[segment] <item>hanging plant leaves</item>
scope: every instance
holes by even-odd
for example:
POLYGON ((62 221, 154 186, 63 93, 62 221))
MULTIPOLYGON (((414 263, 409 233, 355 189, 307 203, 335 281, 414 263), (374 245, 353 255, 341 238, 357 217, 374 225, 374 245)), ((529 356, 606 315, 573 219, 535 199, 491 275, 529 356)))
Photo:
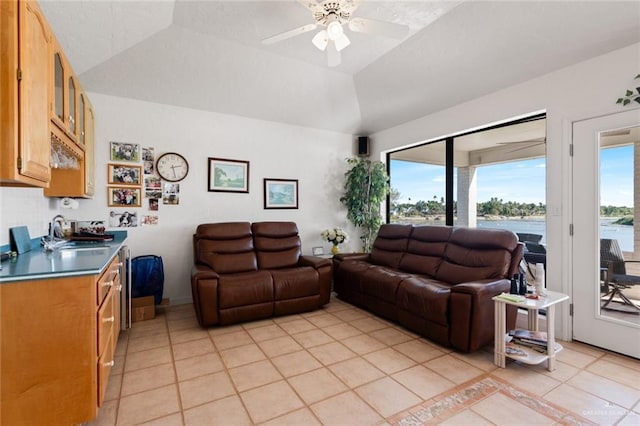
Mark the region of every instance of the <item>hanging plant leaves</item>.
MULTIPOLYGON (((640 96, 638 96, 631 90, 627 89, 624 96, 625 97, 621 97, 616 100, 616 104, 622 104, 620 105, 625 106, 627 105, 633 101, 640 103, 640 96)), ((636 91, 638 95, 640 95, 640 87, 635 87, 636 91)), ((639 74, 633 79, 638 79, 640 78, 640 74, 639 74)))

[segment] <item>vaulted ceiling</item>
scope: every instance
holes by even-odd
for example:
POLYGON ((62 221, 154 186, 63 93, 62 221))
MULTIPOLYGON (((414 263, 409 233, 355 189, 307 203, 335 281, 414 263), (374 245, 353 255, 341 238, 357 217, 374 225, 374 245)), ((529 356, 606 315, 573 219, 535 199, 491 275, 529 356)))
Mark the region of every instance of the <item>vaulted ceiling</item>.
POLYGON ((268 46, 261 43, 264 38, 314 22, 310 11, 297 1, 81 0, 39 0, 42 8, 84 88, 93 92, 360 135, 382 130, 640 41, 640 1, 610 1, 363 1, 352 16, 409 25, 410 30, 402 41, 345 30, 352 43, 342 51, 342 64, 329 68, 326 55, 311 44, 314 30, 268 46))

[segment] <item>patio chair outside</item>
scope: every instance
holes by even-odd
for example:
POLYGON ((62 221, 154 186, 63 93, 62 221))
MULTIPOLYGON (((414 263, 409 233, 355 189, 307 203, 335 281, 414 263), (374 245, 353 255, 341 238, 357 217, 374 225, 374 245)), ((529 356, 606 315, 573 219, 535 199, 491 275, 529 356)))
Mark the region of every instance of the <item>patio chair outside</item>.
POLYGON ((517 234, 519 241, 526 243, 527 242, 537 243, 539 244, 543 236, 543 235, 539 234, 523 233, 519 233, 519 232, 515 234, 517 234))
POLYGON ((621 291, 636 285, 640 285, 640 276, 632 275, 628 275, 626 269, 626 263, 639 263, 640 261, 625 260, 621 249, 617 240, 613 239, 600 239, 600 252, 601 268, 607 272, 604 275, 604 282, 607 292, 603 297, 609 297, 601 308, 606 308, 615 296, 624 302, 623 303, 634 307, 640 314, 640 307, 635 304, 621 291))

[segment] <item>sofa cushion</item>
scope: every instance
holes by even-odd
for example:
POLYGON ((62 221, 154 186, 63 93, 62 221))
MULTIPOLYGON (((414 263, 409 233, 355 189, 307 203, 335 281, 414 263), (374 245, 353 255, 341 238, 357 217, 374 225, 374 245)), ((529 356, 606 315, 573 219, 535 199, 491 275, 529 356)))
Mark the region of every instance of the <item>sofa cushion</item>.
POLYGON ((421 318, 440 324, 445 325, 449 325, 449 314, 448 310, 451 291, 449 285, 427 278, 414 276, 406 279, 401 282, 397 290, 397 306, 398 308, 409 312, 421 318))
POLYGON ((249 222, 229 222, 225 223, 207 224, 199 225, 194 236, 194 251, 196 258, 196 263, 201 263, 209 266, 218 273, 223 274, 253 271, 257 270, 257 260, 254 249, 250 226, 249 222))
POLYGON ((223 275, 219 277, 218 291, 219 309, 244 306, 268 302, 273 302, 273 282, 271 274, 266 271, 255 271, 235 274, 223 275))
POLYGON ((442 262, 446 245, 452 233, 453 228, 445 226, 415 226, 408 241, 407 252, 401 259, 399 268, 404 271, 434 277, 442 262))
POLYGON ((435 278, 450 284, 454 284, 485 279, 501 279, 508 278, 509 269, 511 262, 512 253, 516 248, 518 244, 517 236, 511 231, 492 229, 455 228, 445 250, 443 262, 437 272, 435 278))
POLYGON ((259 269, 265 269, 288 268, 296 266, 301 255, 301 242, 298 233, 297 225, 293 222, 257 222, 252 224, 251 228, 254 236, 254 241, 259 269))
POLYGON ((315 295, 317 296, 320 292, 318 273, 313 267, 298 267, 289 269, 279 269, 270 271, 273 279, 274 295, 274 300, 278 301, 283 300, 315 295))
POLYGON ((380 227, 372 249, 370 258, 372 263, 379 265, 397 269, 399 266, 402 255, 406 250, 409 236, 412 230, 412 225, 386 224, 380 227))
POLYGON ((374 266, 364 271, 361 276, 360 283, 363 294, 392 303, 396 303, 396 293, 398 286, 402 280, 412 275, 402 273, 398 271, 378 266, 374 266))

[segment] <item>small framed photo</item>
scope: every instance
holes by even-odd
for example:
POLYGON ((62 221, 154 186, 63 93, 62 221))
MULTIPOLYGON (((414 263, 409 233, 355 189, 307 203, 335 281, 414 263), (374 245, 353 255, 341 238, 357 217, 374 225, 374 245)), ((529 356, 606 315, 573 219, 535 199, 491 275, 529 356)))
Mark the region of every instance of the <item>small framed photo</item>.
POLYGON ((264 209, 298 209, 298 180, 278 179, 268 179, 264 178, 264 209))
POLYGON ((179 198, 180 188, 180 184, 176 183, 165 183, 162 196, 163 204, 168 204, 175 205, 179 204, 180 196, 179 198))
POLYGON ((108 206, 113 207, 141 207, 142 203, 141 188, 137 187, 118 187, 110 186, 107 187, 108 197, 108 206))
POLYGON ((232 192, 249 193, 249 161, 245 161, 216 158, 208 158, 208 192, 232 192))
POLYGON ((140 144, 117 142, 110 142, 110 161, 117 161, 140 162, 140 144))
POLYGON ((313 247, 312 250, 312 254, 315 256, 319 256, 324 254, 324 248, 321 246, 317 246, 319 247, 313 247))
POLYGON ((109 217, 109 227, 138 227, 137 213, 134 211, 121 211, 123 212, 115 211, 111 211, 109 217))
POLYGON ((141 185, 142 167, 137 165, 119 164, 110 163, 108 166, 108 184, 123 185, 141 185))

